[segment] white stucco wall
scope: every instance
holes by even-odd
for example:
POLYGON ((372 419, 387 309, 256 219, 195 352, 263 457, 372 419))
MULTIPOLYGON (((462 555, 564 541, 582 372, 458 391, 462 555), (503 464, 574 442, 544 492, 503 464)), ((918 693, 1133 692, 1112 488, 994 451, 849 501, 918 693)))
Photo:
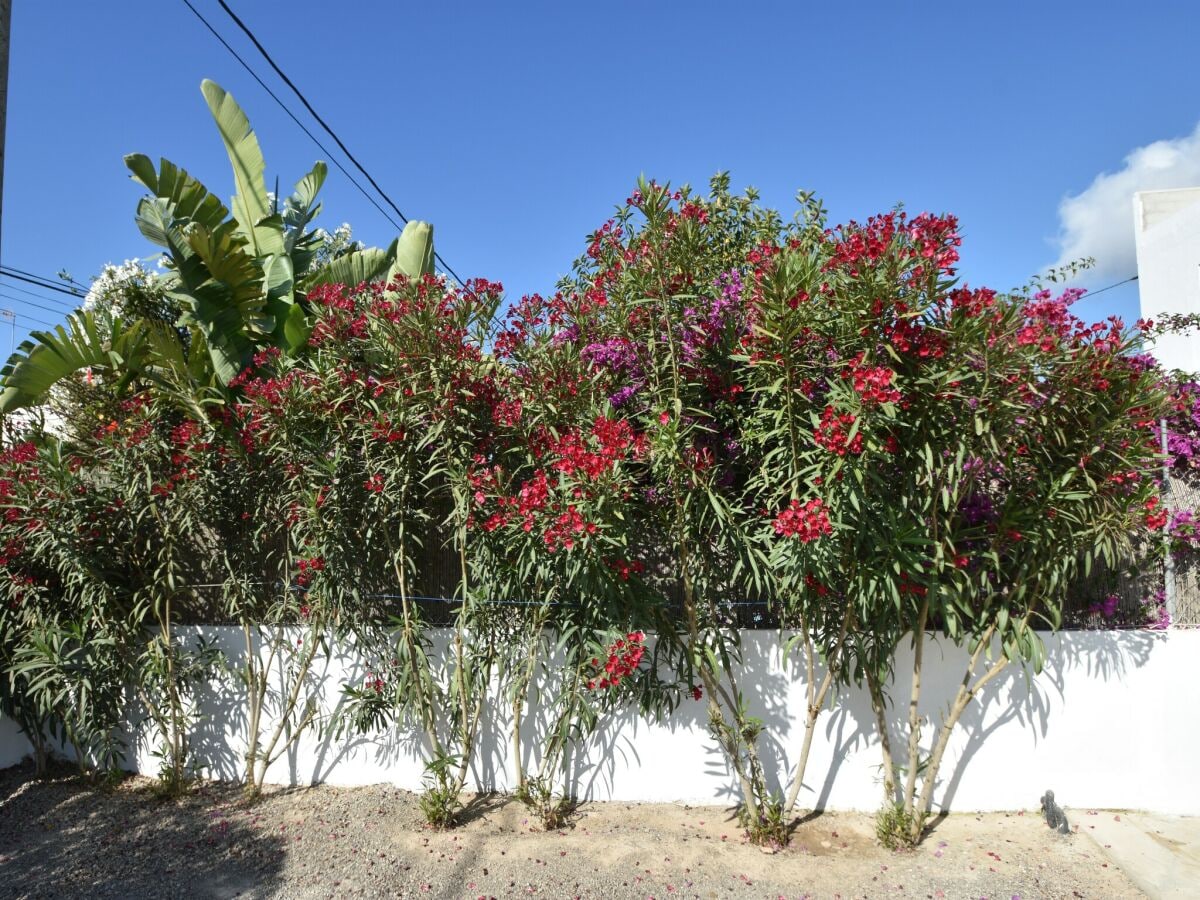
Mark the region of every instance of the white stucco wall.
MULTIPOLYGON (((1200 188, 1185 189, 1141 192, 1134 196, 1135 229, 1141 316, 1147 319, 1160 319, 1163 314, 1200 314, 1200 188)), ((1155 340, 1153 354, 1165 368, 1191 372, 1200 370, 1200 335, 1194 333, 1185 335, 1163 335, 1155 340)))
POLYGON ((14 722, 0 714, 0 768, 5 768, 18 763, 33 751, 31 746, 14 722))
MULTIPOLYGON (((1066 807, 1123 808, 1200 815, 1200 768, 1195 759, 1200 740, 1200 630, 1077 632, 1046 636, 1050 659, 1044 672, 1029 682, 1014 669, 991 685, 963 720, 944 765, 935 801, 956 810, 1029 809, 1048 787, 1066 807)), ((584 799, 722 804, 735 798, 734 786, 705 728, 705 705, 688 700, 667 723, 648 723, 629 713, 605 724, 574 769, 574 790, 584 799)), ((800 803, 804 806, 872 811, 880 806, 879 751, 869 701, 861 691, 848 691, 821 718, 800 803)), ((267 776, 271 783, 349 785, 387 783, 414 790, 421 786, 422 768, 412 734, 377 735, 340 741, 309 733, 295 751, 275 764, 267 776)), ((804 705, 802 680, 781 666, 775 632, 746 632, 743 683, 753 695, 753 710, 768 726, 767 758, 778 772, 796 758, 804 705)), ((207 699, 192 747, 212 778, 235 778, 241 775, 244 714, 228 684, 207 699)), ((961 679, 966 657, 961 649, 936 645, 926 648, 924 711, 944 709, 961 679)), ((511 785, 508 740, 500 712, 493 707, 474 774, 476 787, 504 789, 511 785)), ((322 674, 326 708, 334 707, 344 679, 361 680, 362 668, 350 657, 333 660, 322 674)), ((897 661, 894 722, 904 711, 911 654, 906 648, 897 661)), ((17 753, 9 723, 0 723, 0 765, 17 753)), ((201 629, 237 653, 237 636, 232 629, 201 629)), ((139 767, 152 775, 157 762, 142 748, 139 767)))

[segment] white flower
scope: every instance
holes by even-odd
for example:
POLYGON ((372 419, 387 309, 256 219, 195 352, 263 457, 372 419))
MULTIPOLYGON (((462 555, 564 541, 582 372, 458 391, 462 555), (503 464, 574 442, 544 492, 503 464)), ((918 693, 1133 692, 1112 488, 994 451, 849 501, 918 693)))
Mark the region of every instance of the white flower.
POLYGON ((120 312, 120 302, 126 291, 132 288, 143 289, 153 284, 159 278, 156 274, 145 267, 139 259, 129 260, 118 266, 111 263, 104 266, 99 275, 94 278, 83 303, 83 309, 91 309, 100 304, 107 304, 116 312, 120 312))

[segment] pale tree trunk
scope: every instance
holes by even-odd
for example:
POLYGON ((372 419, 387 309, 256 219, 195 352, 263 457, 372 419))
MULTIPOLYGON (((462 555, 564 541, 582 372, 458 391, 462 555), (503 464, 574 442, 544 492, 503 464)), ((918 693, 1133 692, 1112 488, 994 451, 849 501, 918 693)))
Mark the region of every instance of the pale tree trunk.
POLYGON ((789 818, 793 814, 802 785, 818 720, 838 669, 840 655, 853 615, 851 608, 844 614, 839 636, 832 653, 826 661, 826 672, 818 686, 816 682, 815 669, 815 651, 804 617, 800 622, 803 638, 807 680, 806 686, 807 706, 805 732, 794 778, 787 798, 784 812, 789 818))

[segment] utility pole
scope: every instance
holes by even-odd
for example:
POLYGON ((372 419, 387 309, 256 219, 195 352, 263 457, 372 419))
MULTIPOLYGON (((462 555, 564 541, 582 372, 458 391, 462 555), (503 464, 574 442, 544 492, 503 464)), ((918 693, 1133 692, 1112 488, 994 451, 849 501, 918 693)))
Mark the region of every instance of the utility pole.
POLYGON ((3 185, 4 167, 9 58, 11 29, 11 0, 0 0, 0 248, 2 246, 3 196, 3 185))
MULTIPOLYGON (((7 114, 8 75, 11 28, 11 0, 0 0, 0 229, 2 229, 3 213, 3 175, 5 155, 5 141, 7 114)), ((2 316, 10 325, 10 346, 15 342, 16 318, 12 310, 3 310, 2 316)), ((0 445, 4 440, 4 416, 0 412, 0 445)))

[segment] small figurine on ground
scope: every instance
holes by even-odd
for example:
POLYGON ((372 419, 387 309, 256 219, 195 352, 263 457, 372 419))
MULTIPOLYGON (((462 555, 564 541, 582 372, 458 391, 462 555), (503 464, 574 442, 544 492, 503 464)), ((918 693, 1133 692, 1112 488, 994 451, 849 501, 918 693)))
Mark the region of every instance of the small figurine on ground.
POLYGON ((1041 809, 1045 817, 1047 826, 1061 834, 1070 834, 1070 827, 1065 812, 1055 801, 1053 791, 1047 790, 1041 800, 1041 809))

